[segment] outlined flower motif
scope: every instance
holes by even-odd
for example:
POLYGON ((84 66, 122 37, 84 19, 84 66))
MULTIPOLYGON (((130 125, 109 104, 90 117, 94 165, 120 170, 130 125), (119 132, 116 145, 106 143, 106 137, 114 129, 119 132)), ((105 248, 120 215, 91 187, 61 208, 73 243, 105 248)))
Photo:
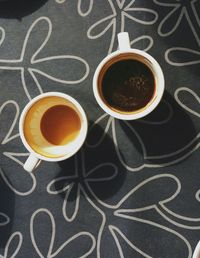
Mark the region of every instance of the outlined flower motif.
POLYGON ((1 177, 7 185, 15 194, 23 196, 28 195, 33 192, 36 186, 36 180, 34 175, 25 171, 23 168, 22 170, 23 162, 19 159, 29 155, 26 153, 19 153, 17 149, 19 146, 23 146, 19 138, 19 134, 13 134, 13 132, 16 127, 19 115, 19 107, 17 103, 13 100, 9 100, 5 102, 0 106, 0 148, 1 162, 0 175, 1 177), (12 169, 7 165, 4 166, 4 164, 8 164, 7 158, 11 162, 15 162, 15 164, 12 169), (21 184, 21 182, 26 181, 26 185, 24 190, 24 184, 21 184), (18 182, 19 186, 15 186, 16 182, 18 182), (23 185, 23 189, 17 189, 22 187, 23 185), (15 170, 13 174, 13 172, 13 168, 15 170), (12 183, 12 178, 13 180, 14 183, 12 183))
POLYGON ((4 254, 2 255, 0 255, 0 258, 12 258, 19 257, 17 256, 19 252, 22 245, 23 239, 23 237, 21 233, 20 232, 16 232, 12 234, 7 242, 4 252, 4 254))
POLYGON ((8 215, 4 214, 6 213, 0 212, 0 227, 3 226, 7 225, 10 221, 10 217, 9 219, 8 215))
POLYGON ((3 42, 5 38, 5 31, 1 26, 0 29, 0 47, 3 42))
MULTIPOLYGON (((116 202, 116 199, 111 202, 101 198, 97 193, 94 185, 101 182, 105 185, 106 181, 110 181, 113 186, 113 180, 119 173, 112 164, 107 164, 107 170, 105 164, 99 165, 87 172, 86 171, 84 152, 82 150, 81 155, 81 167, 78 166, 77 156, 75 159, 76 175, 72 175, 67 164, 69 176, 60 177, 53 180, 47 185, 47 192, 50 194, 65 194, 63 206, 63 215, 68 222, 72 222, 76 217, 79 212, 80 190, 83 196, 94 209, 101 215, 102 219, 98 231, 96 249, 96 258, 107 257, 110 249, 114 253, 115 257, 128 257, 125 252, 131 249, 133 252, 132 256, 141 255, 145 257, 157 257, 162 253, 162 257, 173 257, 173 252, 177 253, 181 257, 191 257, 192 251, 190 244, 183 234, 178 232, 179 227, 190 230, 200 230, 200 218, 184 216, 170 209, 170 203, 175 201, 182 189, 180 180, 174 175, 165 173, 146 178, 132 187, 116 202), (151 235, 152 245, 144 244, 144 238, 138 238, 137 232, 147 232, 151 235), (152 220, 145 216, 148 211, 152 211, 156 213, 160 219, 156 221, 157 216, 152 220), (71 216, 68 205, 70 198, 74 203, 74 207, 71 211, 71 216), (176 250, 167 251, 174 241, 177 243, 176 250), (123 231, 125 223, 131 231, 123 231), (159 244, 162 239, 167 241, 164 246, 159 244), (73 187, 76 193, 73 199, 71 196, 73 187), (109 246, 106 245, 108 239, 113 239, 113 241, 109 241, 109 246), (168 223, 167 226, 162 224, 162 220, 168 223), (176 226, 177 230, 172 229, 171 225, 176 226), (106 170, 112 172, 107 174, 106 170)), ((200 193, 197 192, 197 200, 200 193)))
MULTIPOLYGON (((118 120, 106 114, 102 115, 90 126, 86 144, 90 148, 99 148, 105 139, 106 135, 110 135, 113 141, 114 148, 120 162, 129 172, 137 172, 147 167, 150 168, 156 168, 169 166, 177 163, 189 156, 197 149, 198 140, 196 137, 196 133, 192 131, 191 136, 186 141, 184 135, 176 142, 172 136, 167 137, 166 132, 169 132, 170 128, 175 125, 177 120, 176 118, 183 114, 182 109, 175 110, 176 106, 168 101, 163 100, 158 108, 149 116, 134 122, 118 120), (164 146, 171 141, 173 144, 173 148, 169 148, 168 153, 163 146, 164 146), (99 126, 103 129, 99 134, 98 130, 99 126), (129 158, 127 158, 127 149, 129 154, 129 158)), ((188 117, 184 116, 183 121, 189 121, 188 117)))
MULTIPOLYGON (((101 37, 110 29, 112 29, 112 34, 108 52, 109 53, 113 52, 114 43, 117 37, 117 33, 125 31, 125 19, 128 19, 140 24, 145 25, 152 25, 157 21, 158 15, 154 10, 146 8, 133 7, 135 0, 121 0, 123 1, 117 0, 108 0, 112 13, 109 15, 96 22, 88 29, 87 34, 88 38, 92 39, 96 39, 101 37)), ((131 45, 141 40, 146 41, 148 46, 146 47, 146 51, 151 47, 153 43, 153 39, 149 36, 143 35, 131 41, 131 45)))
POLYGON ((187 66, 196 65, 200 64, 200 51, 199 51, 192 49, 180 47, 171 47, 173 48, 169 48, 165 53, 165 59, 168 64, 175 66, 187 66), (175 56, 176 58, 176 59, 174 58, 175 56), (179 60, 181 61, 176 61, 179 60))
POLYGON ((200 103, 200 98, 192 89, 185 87, 179 87, 175 92, 174 96, 178 104, 184 109, 191 114, 199 118, 200 118, 200 113, 198 112, 200 103), (184 99, 182 99, 181 95, 183 94, 189 97, 190 95, 193 99, 193 103, 190 104, 196 103, 196 109, 198 110, 194 110, 194 107, 189 107, 188 104, 184 103, 184 99))
POLYGON ((180 25, 183 19, 187 19, 188 24, 199 46, 200 46, 200 35, 198 35, 198 34, 200 27, 200 18, 198 15, 196 4, 199 0, 172 0, 168 1, 164 0, 154 0, 154 4, 155 3, 164 8, 168 10, 170 8, 171 10, 165 17, 161 22, 158 28, 158 31, 159 35, 165 37, 170 35, 173 34, 180 25))
POLYGON ((178 232, 178 228, 183 228, 193 230, 200 230, 200 218, 185 217, 172 211, 168 207, 168 203, 174 201, 181 191, 181 182, 176 176, 169 174, 159 174, 146 179, 138 184, 122 197, 120 201, 114 205, 108 204, 97 198, 94 193, 92 201, 87 195, 87 199, 90 203, 102 216, 102 222, 100 226, 97 241, 97 257, 107 257, 109 250, 113 251, 115 257, 136 257, 140 254, 144 257, 173 257, 174 253, 178 254, 178 257, 191 257, 192 251, 190 243, 183 235, 178 232), (171 226, 162 225, 160 221, 156 222, 145 215, 150 211, 154 211, 165 220, 177 227, 177 230, 171 229, 171 226), (106 216, 106 214, 98 204, 100 204, 113 211, 112 216, 106 216), (148 235, 151 236, 151 245, 148 244, 148 236, 145 240, 143 234, 140 236, 139 232, 148 232, 148 235), (175 241, 177 243, 176 250, 169 250, 175 241), (110 234, 112 235, 113 243, 109 240, 109 246, 106 245, 107 239, 111 239, 110 234), (131 255, 124 255, 132 249, 131 255), (124 232, 124 224, 129 230, 124 232), (155 194, 159 189, 159 195, 155 194), (114 251, 117 246, 117 252, 114 251), (165 242, 165 245, 160 244, 165 242))
MULTIPOLYGON (((155 219, 153 220, 146 219, 142 216, 147 212, 153 210, 157 212, 161 217, 178 228, 182 228, 190 230, 200 230, 200 217, 188 217, 177 213, 170 209, 170 203, 176 202, 176 199, 181 192, 182 188, 180 180, 176 176, 169 174, 160 174, 147 179, 140 183, 127 194, 122 199, 118 204, 111 208, 118 209, 114 211, 114 215, 118 217, 126 220, 127 222, 135 224, 136 222, 140 224, 140 226, 146 227, 146 231, 152 230, 151 227, 156 227, 157 230, 163 229, 179 238, 179 240, 183 241, 185 245, 185 251, 181 254, 181 250, 178 257, 192 257, 192 252, 191 247, 187 239, 176 230, 176 231, 155 222, 155 219), (153 194, 152 189, 159 189, 160 196, 152 194, 151 198, 145 198, 145 194, 149 195, 149 191, 153 194), (167 193, 164 189, 168 188, 167 193), (143 197, 141 200, 141 193, 143 197), (168 187, 164 187, 165 184, 168 187)), ((125 241, 130 247, 134 249, 139 247, 134 245, 132 241, 126 237, 120 229, 115 226, 110 226, 109 224, 109 229, 113 236, 118 247, 119 253, 121 253, 122 249, 120 245, 118 240, 117 235, 125 241)), ((167 257, 174 257, 172 252, 170 256, 170 250, 166 252, 167 257)), ((150 257, 157 257, 158 254, 151 254, 150 257)), ((137 241, 134 236, 136 234, 130 234, 131 238, 135 239, 137 241)), ((162 239, 162 234, 159 232, 159 241, 161 241, 160 236, 162 239)), ((142 241, 142 248, 147 247, 142 241)), ((172 240, 172 235, 166 238, 172 240)), ((159 250, 159 254, 162 257, 166 256, 163 254, 161 255, 159 250)), ((195 207, 199 210, 199 204, 195 207)), ((116 225, 120 225, 119 221, 116 225)), ((152 246, 156 246, 153 243, 152 246)), ((164 248, 161 245, 160 248, 164 248)), ((154 242, 155 240, 150 239, 154 242)), ((190 165, 188 163, 188 168, 190 165)))
MULTIPOLYGON (((52 25, 51 20, 47 17, 40 17, 33 22, 28 31, 25 37, 21 52, 19 59, 14 60, 0 59, 0 69, 5 70, 17 71, 20 72, 22 85, 26 95, 30 101, 31 97, 30 89, 36 87, 38 94, 43 92, 42 88, 38 80, 37 75, 40 75, 45 77, 56 82, 64 84, 76 84, 80 83, 85 80, 89 73, 89 66, 87 62, 82 58, 74 55, 61 55, 49 56, 41 58, 39 57, 42 51, 46 46, 51 36, 52 32, 52 25), (81 72, 80 74, 71 73, 72 70, 80 70, 76 68, 80 68, 81 72), (65 70, 62 68, 65 67, 65 70)), ((3 40, 5 36, 5 31, 1 29, 3 33, 3 40)))
POLYGON ((78 213, 79 209, 80 198, 80 194, 86 195, 91 189, 89 185, 90 182, 103 183, 111 181, 117 176, 118 170, 116 166, 112 163, 108 163, 108 162, 98 165, 89 171, 86 171, 84 159, 84 154, 81 150, 80 157, 80 163, 77 155, 75 155, 74 162, 74 166, 75 170, 73 175, 67 176, 59 177, 53 180, 48 184, 47 189, 47 193, 55 195, 64 193, 65 197, 63 203, 62 210, 64 218, 69 222, 72 222, 76 217, 78 213), (72 194, 75 200, 75 204, 73 208, 69 206, 69 201, 72 197, 72 194), (106 176, 105 174, 106 171, 106 176))
POLYGON ((67 240, 59 247, 55 251, 54 243, 56 236, 56 225, 55 220, 51 212, 48 209, 42 208, 37 210, 32 214, 30 222, 30 230, 31 240, 34 247, 36 251, 40 258, 48 258, 59 257, 59 254, 64 252, 64 257, 69 257, 75 252, 72 249, 73 243, 77 244, 76 253, 77 257, 86 257, 90 255, 93 251, 96 245, 96 241, 94 237, 91 233, 83 231, 76 234, 71 237, 67 240), (44 224, 49 226, 50 232, 47 232, 40 226, 44 224), (40 220, 45 217, 45 223, 42 219, 43 224, 38 224, 38 228, 36 221, 40 220), (43 250, 41 250, 41 241, 43 244, 43 250), (45 238, 45 243, 44 241, 45 238))
MULTIPOLYGON (((187 112, 195 118, 200 118, 199 108, 200 102, 200 98, 197 93, 195 93, 192 89, 185 87, 181 87, 177 89, 174 94, 174 97, 178 104, 187 112), (193 101, 191 102, 187 102, 187 97, 192 98, 193 98, 193 101), (184 95, 185 97, 185 98, 183 97, 184 95)), ((197 131, 197 133, 193 140, 188 144, 191 145, 195 143, 195 144, 191 153, 200 148, 200 131, 197 131)), ((199 121, 197 120, 195 119, 195 121, 199 121)))
MULTIPOLYGON (((85 16, 89 15, 92 10, 93 6, 93 0, 78 0, 77 6, 77 10, 80 16, 85 17, 85 16), (86 5, 86 9, 85 7, 86 5)), ((56 2, 57 3, 62 4, 67 1, 65 0, 55 0, 56 2)))
POLYGON ((199 201, 200 203, 200 188, 196 193, 195 198, 196 196, 197 201, 199 201))

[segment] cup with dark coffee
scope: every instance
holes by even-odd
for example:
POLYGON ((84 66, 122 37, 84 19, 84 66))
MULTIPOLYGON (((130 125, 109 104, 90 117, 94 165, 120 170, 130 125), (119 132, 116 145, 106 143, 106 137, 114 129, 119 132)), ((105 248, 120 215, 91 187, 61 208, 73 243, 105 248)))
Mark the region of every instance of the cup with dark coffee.
POLYGON ((130 46, 129 36, 127 32, 123 32, 118 34, 119 49, 103 59, 96 69, 93 80, 93 89, 96 100, 102 109, 110 115, 116 118, 124 120, 131 120, 138 119, 147 115, 157 107, 162 97, 164 90, 164 76, 161 68, 157 61, 152 56, 145 52, 137 49, 132 49, 130 46))

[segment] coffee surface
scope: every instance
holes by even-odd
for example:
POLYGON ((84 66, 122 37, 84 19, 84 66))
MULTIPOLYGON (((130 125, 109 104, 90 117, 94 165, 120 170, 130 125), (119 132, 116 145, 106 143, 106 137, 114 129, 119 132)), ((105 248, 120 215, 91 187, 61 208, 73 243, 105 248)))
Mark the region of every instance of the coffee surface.
POLYGON ((57 151, 57 148, 73 143, 77 138, 80 132, 81 128, 81 120, 79 115, 72 105, 65 99, 61 97, 54 96, 50 96, 41 99, 34 103, 28 111, 25 117, 24 122, 24 135, 27 142, 30 147, 37 153, 43 156, 50 158, 57 158, 63 156, 65 152, 62 153, 57 151))
POLYGON ((131 112, 136 111, 146 106, 151 100, 154 94, 155 88, 155 83, 153 74, 147 66, 141 62, 136 60, 128 59, 130 60, 122 60, 115 63, 111 65, 105 73, 102 80, 102 94, 104 98, 108 105, 120 111, 125 112, 131 112))
POLYGON ((40 127, 41 127, 41 131, 45 139, 52 144, 57 145, 64 145, 71 141, 73 141, 77 136, 80 130, 81 124, 80 119, 76 111, 68 106, 64 105, 56 105, 47 110, 44 114, 41 120, 40 127))

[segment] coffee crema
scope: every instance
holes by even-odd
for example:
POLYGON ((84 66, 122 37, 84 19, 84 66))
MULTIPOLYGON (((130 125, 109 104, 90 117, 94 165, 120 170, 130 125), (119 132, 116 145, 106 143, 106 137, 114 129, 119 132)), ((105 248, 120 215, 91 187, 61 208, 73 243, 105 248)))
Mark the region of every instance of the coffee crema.
POLYGON ((126 58, 128 59, 123 58, 115 61, 112 63, 104 65, 106 66, 102 69, 103 73, 98 86, 100 94, 106 105, 107 105, 112 109, 120 113, 133 113, 138 112, 142 109, 146 107, 152 100, 155 94, 155 88, 156 88, 154 75, 148 66, 142 62, 138 60, 132 59, 126 58))

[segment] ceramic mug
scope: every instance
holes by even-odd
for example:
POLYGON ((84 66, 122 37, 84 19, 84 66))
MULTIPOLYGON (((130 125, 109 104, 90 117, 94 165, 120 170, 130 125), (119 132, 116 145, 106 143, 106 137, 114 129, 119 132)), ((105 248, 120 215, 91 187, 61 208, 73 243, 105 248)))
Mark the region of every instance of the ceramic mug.
POLYGON ((30 154, 24 165, 24 169, 29 172, 31 172, 37 167, 41 160, 53 162, 61 161, 69 158, 79 150, 83 144, 87 135, 88 125, 86 114, 81 106, 75 99, 68 95, 57 92, 50 92, 48 93, 44 93, 34 98, 26 105, 21 114, 19 124, 19 131, 22 142, 30 154))
MULTIPOLYGON (((123 32, 118 34, 118 42, 119 46, 118 50, 110 54, 103 59, 98 66, 95 72, 93 79, 93 91, 97 102, 104 111, 110 115, 118 119, 127 120, 132 120, 141 118, 147 115, 154 110, 161 100, 164 90, 164 76, 161 68, 157 61, 153 57, 147 53, 143 51, 136 49, 131 49, 130 43, 129 36, 127 32, 123 32), (119 109, 113 106, 109 102, 109 95, 106 100, 106 98, 103 92, 107 90, 112 84, 112 79, 115 75, 110 76, 110 82, 104 86, 104 79, 106 76, 108 77, 109 70, 113 70, 114 66, 118 65, 118 69, 116 74, 117 78, 121 79, 120 76, 123 77, 124 71, 120 70, 120 62, 129 60, 136 61, 140 65, 144 66, 144 69, 148 69, 153 76, 154 84, 154 91, 151 98, 146 105, 133 111, 127 112, 119 109)), ((126 100, 127 98, 131 105, 131 98, 133 99, 136 97, 134 95, 130 98, 118 94, 117 98, 120 99, 120 98, 124 101, 123 105, 126 105, 126 100)), ((145 90, 148 90, 147 86, 145 90)), ((133 71, 135 69, 132 67, 133 71)), ((134 81, 134 77, 132 80, 134 81)), ((121 91, 123 92, 123 88, 121 91)))
POLYGON ((200 241, 199 241, 194 251, 192 258, 200 258, 200 241))

